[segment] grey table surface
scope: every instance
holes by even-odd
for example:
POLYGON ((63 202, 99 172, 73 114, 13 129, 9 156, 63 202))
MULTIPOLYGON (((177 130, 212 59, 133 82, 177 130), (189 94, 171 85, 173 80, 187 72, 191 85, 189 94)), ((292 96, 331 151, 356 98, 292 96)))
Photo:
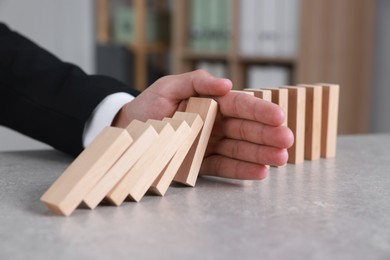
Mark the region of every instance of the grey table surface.
POLYGON ((377 135, 340 136, 338 140, 337 158, 306 161, 302 164, 270 169, 270 175, 263 181, 242 181, 213 178, 200 178, 195 188, 172 186, 164 197, 146 196, 139 203, 127 202, 119 207, 102 205, 94 210, 79 208, 69 217, 62 217, 52 214, 38 199, 71 162, 71 158, 55 151, 0 152, 0 259, 390 259, 390 135, 377 135))

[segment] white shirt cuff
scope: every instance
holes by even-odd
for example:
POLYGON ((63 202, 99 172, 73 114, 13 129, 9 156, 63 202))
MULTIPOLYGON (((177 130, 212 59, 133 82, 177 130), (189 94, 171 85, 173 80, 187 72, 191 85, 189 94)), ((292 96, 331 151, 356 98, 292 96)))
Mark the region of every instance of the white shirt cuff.
POLYGON ((84 147, 88 146, 92 141, 102 130, 105 126, 110 126, 113 120, 120 109, 127 103, 134 99, 134 97, 127 93, 123 92, 118 92, 120 93, 115 93, 108 96, 100 102, 98 106, 96 107, 88 121, 86 122, 83 135, 83 143, 84 147))

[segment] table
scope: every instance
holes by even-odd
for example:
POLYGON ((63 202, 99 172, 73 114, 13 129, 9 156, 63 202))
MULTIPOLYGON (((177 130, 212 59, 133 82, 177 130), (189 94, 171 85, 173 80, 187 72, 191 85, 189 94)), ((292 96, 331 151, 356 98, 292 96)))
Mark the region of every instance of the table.
POLYGON ((127 202, 119 207, 103 205, 93 210, 79 208, 69 217, 55 216, 38 199, 71 162, 71 158, 55 150, 8 152, 0 152, 0 259, 206 259, 390 259, 390 134, 371 135, 339 136, 337 158, 306 161, 302 164, 271 168, 267 179, 260 181, 242 181, 213 178, 200 178, 195 188, 173 185, 164 197, 146 196, 139 203, 127 202))

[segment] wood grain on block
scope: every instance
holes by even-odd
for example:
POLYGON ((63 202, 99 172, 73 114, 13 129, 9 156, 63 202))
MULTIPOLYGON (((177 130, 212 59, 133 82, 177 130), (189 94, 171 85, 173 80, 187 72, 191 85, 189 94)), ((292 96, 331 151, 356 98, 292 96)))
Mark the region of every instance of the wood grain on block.
POLYGON ((125 175, 137 161, 155 141, 159 136, 153 127, 147 123, 136 120, 133 120, 126 129, 134 141, 118 160, 84 198, 84 203, 91 208, 95 208, 125 175))
POLYGON ((321 142, 321 135, 322 113, 322 87, 313 85, 298 85, 306 88, 306 107, 305 130, 305 160, 315 160, 320 158, 321 142))
POLYGON ((203 126, 203 122, 199 115, 194 113, 180 112, 176 112, 172 118, 165 118, 163 121, 169 122, 176 130, 181 124, 181 121, 185 121, 189 125, 191 129, 191 133, 189 135, 184 141, 167 166, 158 177, 151 186, 150 191, 156 194, 163 196, 166 192, 168 188, 176 174, 180 166, 183 162, 191 147, 203 126))
POLYGON ((338 121, 339 95, 339 85, 333 84, 320 83, 315 85, 321 85, 323 88, 322 116, 321 153, 321 157, 327 158, 336 156, 337 135, 338 121))
POLYGON ((289 157, 288 159, 288 163, 298 164, 304 161, 305 130, 305 88, 301 87, 292 87, 286 86, 282 88, 288 90, 288 126, 294 134, 294 144, 288 150, 289 157))
POLYGON ((70 165, 63 173, 43 195, 41 200, 48 208, 61 215, 69 216, 77 207, 82 201, 85 196, 102 177, 132 143, 132 139, 127 131, 123 129, 111 127, 105 127, 102 131, 91 143, 70 165))
POLYGON ((190 186, 195 186, 195 185, 199 172, 207 146, 218 110, 218 106, 216 101, 210 98, 202 98, 194 97, 189 99, 186 110, 186 112, 195 113, 199 114, 203 121, 203 127, 183 162, 176 175, 174 181, 190 186))
POLYGON ((280 88, 272 88, 266 89, 271 91, 272 95, 271 99, 272 103, 274 103, 278 105, 284 110, 285 114, 285 122, 282 124, 286 126, 288 125, 288 90, 282 87, 280 88))
POLYGON ((128 196, 133 200, 138 202, 143 197, 154 181, 165 167, 166 167, 173 156, 178 149, 180 145, 190 133, 190 128, 186 122, 182 121, 183 127, 178 128, 176 132, 169 123, 155 120, 148 120, 147 123, 153 126, 159 134, 159 137, 140 158, 122 179, 106 197, 110 201, 116 205, 120 205, 128 196))
POLYGON ((272 94, 271 90, 261 89, 251 89, 247 88, 249 89, 243 89, 246 91, 251 92, 255 95, 254 96, 270 102, 272 102, 272 94))

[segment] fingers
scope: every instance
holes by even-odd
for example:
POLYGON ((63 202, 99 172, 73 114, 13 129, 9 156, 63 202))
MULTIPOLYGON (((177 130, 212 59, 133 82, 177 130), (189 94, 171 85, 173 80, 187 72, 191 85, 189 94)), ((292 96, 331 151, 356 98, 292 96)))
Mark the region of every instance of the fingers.
POLYGON ((201 174, 209 174, 222 177, 241 179, 261 179, 266 177, 268 168, 264 165, 272 165, 276 166, 283 165, 287 162, 288 157, 287 148, 291 147, 294 141, 293 135, 290 129, 281 125, 284 121, 284 112, 280 107, 274 104, 252 96, 240 93, 230 93, 224 96, 216 98, 220 109, 220 114, 216 120, 213 131, 206 154, 201 169, 201 174))
POLYGON ((240 93, 232 92, 224 96, 216 98, 221 112, 224 116, 251 120, 274 126, 280 126, 284 121, 285 116, 283 110, 279 106, 272 103, 253 96, 248 95, 240 93))
POLYGON ((267 176, 268 170, 266 166, 243 161, 236 160, 222 156, 218 155, 214 155, 204 159, 200 171, 200 175, 206 175, 217 176, 226 178, 246 180, 258 180, 263 179, 267 176))
POLYGON ((253 163, 258 164, 271 165, 278 166, 283 165, 287 162, 288 156, 286 149, 277 148, 268 146, 251 143, 244 141, 232 139, 223 139, 217 144, 219 145, 214 147, 213 153, 234 159, 253 163))
POLYGON ((162 96, 166 98, 178 100, 184 100, 190 97, 195 96, 221 96, 227 94, 231 90, 232 86, 232 82, 228 79, 218 78, 213 76, 207 72, 203 70, 197 70, 191 72, 175 75, 166 76, 160 79, 153 84, 150 88, 157 93, 162 96))
POLYGON ((254 121, 232 118, 226 118, 223 122, 223 127, 220 127, 221 134, 228 138, 242 140, 247 141, 252 143, 261 144, 269 146, 273 146, 279 148, 287 148, 291 147, 294 141, 293 135, 290 129, 284 126, 280 126, 274 127, 267 125, 262 124, 254 121))

